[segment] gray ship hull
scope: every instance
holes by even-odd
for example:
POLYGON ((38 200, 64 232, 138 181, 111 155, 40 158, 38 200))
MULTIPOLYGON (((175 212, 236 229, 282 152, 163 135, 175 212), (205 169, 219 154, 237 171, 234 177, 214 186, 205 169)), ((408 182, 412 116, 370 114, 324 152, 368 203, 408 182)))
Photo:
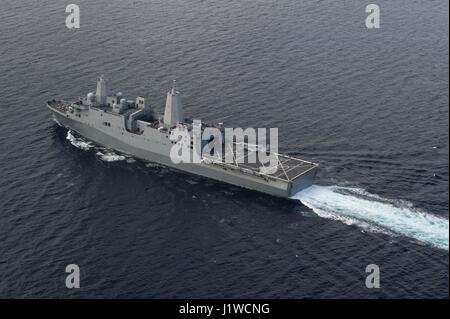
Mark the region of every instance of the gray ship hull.
MULTIPOLYGON (((289 181, 275 178, 265 178, 220 166, 202 163, 198 164, 192 164, 184 163, 176 164, 172 162, 167 152, 155 152, 150 150, 150 147, 144 147, 135 143, 133 144, 129 142, 133 137, 124 140, 124 133, 120 134, 110 134, 100 127, 95 126, 92 122, 83 121, 81 116, 77 117, 59 110, 48 104, 48 108, 52 111, 55 120, 61 125, 100 145, 132 156, 141 159, 165 165, 182 171, 249 189, 279 197, 288 198, 300 191, 312 185, 314 179, 317 171, 317 165, 313 166, 294 179, 289 181)), ((132 134, 125 131, 125 134, 132 134)))

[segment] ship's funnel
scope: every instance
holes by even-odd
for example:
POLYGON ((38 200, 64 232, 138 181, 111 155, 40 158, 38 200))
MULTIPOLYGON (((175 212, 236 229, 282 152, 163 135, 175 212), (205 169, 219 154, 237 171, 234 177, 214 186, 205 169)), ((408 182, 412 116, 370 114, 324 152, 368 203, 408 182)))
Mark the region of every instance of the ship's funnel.
POLYGON ((171 91, 168 92, 166 101, 164 117, 164 124, 170 126, 170 127, 174 126, 179 122, 183 122, 184 119, 183 110, 180 93, 175 89, 175 80, 171 91))
POLYGON ((105 106, 107 103, 107 96, 111 95, 110 94, 110 90, 109 89, 106 81, 102 75, 98 81, 97 80, 96 98, 97 102, 101 105, 105 106))

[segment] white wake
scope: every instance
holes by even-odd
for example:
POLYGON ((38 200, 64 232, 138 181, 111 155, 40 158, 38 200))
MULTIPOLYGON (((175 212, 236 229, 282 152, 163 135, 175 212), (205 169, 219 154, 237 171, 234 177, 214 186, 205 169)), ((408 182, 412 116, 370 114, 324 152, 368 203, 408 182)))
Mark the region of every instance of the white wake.
POLYGON ((111 162, 122 161, 126 159, 128 163, 133 163, 135 160, 131 158, 127 159, 125 156, 116 154, 112 151, 105 149, 100 149, 91 143, 92 142, 86 141, 80 137, 75 137, 73 133, 69 130, 67 133, 66 138, 74 146, 85 151, 92 149, 97 150, 96 154, 102 161, 111 162))
POLYGON ((92 148, 94 146, 89 142, 87 142, 80 138, 75 137, 70 130, 67 132, 66 139, 70 141, 72 145, 80 149, 84 150, 88 150, 92 148))
POLYGON ((126 159, 126 157, 122 155, 119 155, 113 152, 109 152, 103 153, 99 151, 95 154, 100 157, 100 159, 107 162, 111 162, 122 161, 126 159))
POLYGON ((353 188, 334 186, 318 186, 314 185, 296 194, 291 198, 300 200, 306 206, 310 208, 318 215, 322 217, 341 221, 346 224, 353 224, 369 230, 406 236, 439 248, 448 250, 449 246, 449 221, 447 219, 430 214, 416 208, 410 203, 405 201, 385 199, 379 196, 371 194, 360 188, 353 188))

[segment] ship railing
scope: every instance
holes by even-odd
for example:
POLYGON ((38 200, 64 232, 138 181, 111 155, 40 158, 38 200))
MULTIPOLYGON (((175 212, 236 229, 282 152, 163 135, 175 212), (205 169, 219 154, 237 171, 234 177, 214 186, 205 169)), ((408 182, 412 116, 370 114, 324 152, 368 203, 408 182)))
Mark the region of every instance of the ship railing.
MULTIPOLYGON (((229 143, 228 147, 231 149, 233 156, 233 163, 226 162, 223 158, 217 157, 202 157, 212 163, 223 167, 241 171, 247 173, 265 178, 268 178, 290 182, 310 171, 314 169, 319 165, 316 163, 291 156, 274 152, 269 153, 276 156, 277 162, 275 166, 270 167, 265 166, 262 162, 261 166, 252 168, 243 167, 246 163, 239 163, 240 158, 236 160, 236 155, 229 143), (275 167, 277 168, 276 173, 270 173, 275 167), (298 174, 291 175, 296 172, 298 174)), ((246 143, 239 143, 234 142, 233 144, 242 146, 244 144, 248 151, 264 151, 266 148, 246 143)))
MULTIPOLYGON (((296 160, 303 162, 301 163, 306 163, 311 166, 307 169, 301 172, 293 177, 289 177, 282 162, 278 161, 278 166, 282 169, 284 177, 274 175, 269 173, 265 173, 258 170, 248 168, 240 166, 236 163, 229 163, 225 162, 220 159, 217 159, 213 157, 203 157, 202 162, 206 164, 210 164, 220 166, 226 169, 230 169, 242 172, 251 175, 257 176, 265 179, 269 179, 276 180, 284 182, 291 182, 302 175, 316 168, 317 164, 310 162, 291 157, 289 158, 296 160)), ((285 156, 280 154, 275 154, 278 156, 285 156)), ((290 169, 298 167, 299 166, 295 166, 290 169)))
POLYGON ((219 160, 215 160, 210 158, 207 159, 209 160, 202 159, 202 161, 206 164, 211 164, 223 167, 224 168, 228 168, 230 169, 239 171, 250 175, 253 175, 267 179, 279 180, 280 181, 286 182, 287 180, 280 178, 276 176, 263 173, 262 173, 258 171, 247 168, 242 167, 238 165, 224 162, 219 160))

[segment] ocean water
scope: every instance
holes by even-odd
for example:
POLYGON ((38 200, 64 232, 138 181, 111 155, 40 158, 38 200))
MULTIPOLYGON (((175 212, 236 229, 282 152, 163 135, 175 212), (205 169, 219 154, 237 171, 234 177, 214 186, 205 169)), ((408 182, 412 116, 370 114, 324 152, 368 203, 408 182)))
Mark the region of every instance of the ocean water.
POLYGON ((443 0, 421 1, 401 0, 376 2, 381 8, 381 29, 369 30, 365 27, 365 2, 354 0, 339 1, 255 0, 238 1, 164 0, 76 0, 81 10, 81 29, 71 31, 65 27, 65 3, 55 0, 2 0, 0 4, 0 90, 2 113, 0 117, 0 298, 237 298, 448 298, 449 170, 449 63, 448 2, 443 0), (278 127, 280 151, 321 163, 315 186, 285 200, 190 175, 104 149, 56 125, 45 106, 47 99, 75 98, 95 89, 95 80, 103 73, 113 87, 129 96, 148 95, 154 108, 162 112, 166 93, 175 78, 184 97, 185 112, 190 116, 212 121, 223 118, 227 127, 278 127), (65 288, 65 266, 74 262, 81 268, 81 289, 65 288), (366 265, 377 264, 381 272, 381 289, 365 288, 366 265))

